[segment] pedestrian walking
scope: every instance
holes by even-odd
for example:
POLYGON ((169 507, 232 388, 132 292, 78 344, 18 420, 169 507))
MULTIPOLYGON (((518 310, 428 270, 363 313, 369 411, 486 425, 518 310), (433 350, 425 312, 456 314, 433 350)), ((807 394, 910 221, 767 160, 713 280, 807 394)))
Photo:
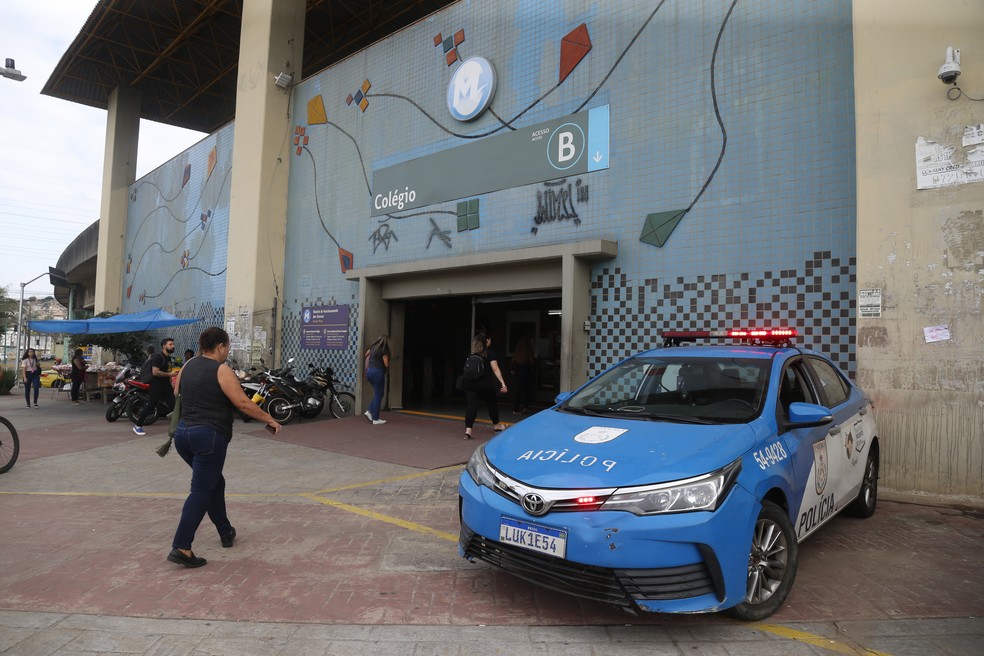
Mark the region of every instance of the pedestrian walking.
POLYGON ((192 469, 190 492, 186 499, 167 560, 193 569, 206 564, 206 559, 195 555, 192 546, 195 535, 206 513, 217 529, 222 547, 232 547, 237 534, 227 515, 223 470, 229 444, 232 438, 234 411, 239 411, 266 424, 267 430, 274 434, 280 432, 280 424, 246 396, 234 371, 224 363, 229 355, 229 335, 222 328, 212 327, 206 329, 199 338, 199 356, 187 362, 178 374, 176 385, 181 398, 179 422, 174 435, 174 445, 177 453, 192 469))
POLYGON ((25 352, 22 358, 21 366, 23 374, 24 391, 27 408, 31 408, 31 391, 33 388, 33 407, 38 408, 38 401, 40 386, 40 379, 41 373, 39 361, 37 357, 35 349, 28 348, 25 352))
POLYGON ((466 399, 465 428, 464 440, 472 439, 472 430, 474 422, 477 417, 479 401, 484 401, 487 406, 490 419, 496 432, 502 431, 506 426, 499 421, 498 394, 506 394, 508 390, 498 363, 496 354, 491 347, 492 338, 484 333, 478 333, 472 341, 469 359, 480 358, 481 362, 472 369, 467 361, 463 379, 463 389, 466 399))
POLYGON ((387 421, 379 418, 382 399, 385 389, 385 379, 390 359, 390 344, 388 335, 382 335, 370 346, 365 355, 366 361, 366 375, 375 392, 365 416, 375 425, 385 424, 387 421))

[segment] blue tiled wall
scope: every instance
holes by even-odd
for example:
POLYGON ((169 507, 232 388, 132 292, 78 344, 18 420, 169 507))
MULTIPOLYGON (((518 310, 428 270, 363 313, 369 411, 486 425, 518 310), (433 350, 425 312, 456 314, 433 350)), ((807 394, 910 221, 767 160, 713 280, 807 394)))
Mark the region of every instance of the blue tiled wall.
MULTIPOLYGON (((299 355, 297 320, 302 306, 348 304, 357 320, 358 283, 345 280, 338 256, 350 252, 356 268, 599 238, 618 240, 619 256, 592 269, 592 329, 585 372, 592 375, 631 352, 657 344, 656 332, 668 328, 720 328, 735 324, 782 323, 800 327, 805 345, 830 353, 848 372, 854 369, 855 198, 852 34, 850 1, 709 0, 625 2, 577 1, 460 2, 299 84, 293 93, 296 148, 291 151, 283 334, 285 355, 299 355), (536 224, 537 196, 557 187, 544 183, 478 195, 478 229, 459 230, 457 200, 387 217, 369 218, 373 171, 475 141, 466 137, 531 125, 602 105, 611 107, 610 169, 566 179, 575 194, 576 218, 536 224), (464 30, 457 55, 488 57, 498 69, 498 88, 490 111, 468 125, 452 120, 445 105, 445 92, 452 70, 435 36, 447 37, 464 30), (559 86, 561 39, 584 23, 593 48, 559 86), (643 240, 648 215, 687 210, 662 246, 643 240), (320 98, 325 110, 324 122, 307 108, 320 98)), ((353 353, 325 353, 339 370, 358 367, 353 353)))
POLYGON ((204 326, 224 326, 225 276, 228 242, 233 133, 233 124, 229 124, 130 185, 126 229, 123 269, 122 312, 127 313, 162 308, 182 318, 200 318, 202 322, 165 330, 161 332, 175 338, 178 356, 188 348, 197 351, 197 338, 204 326))

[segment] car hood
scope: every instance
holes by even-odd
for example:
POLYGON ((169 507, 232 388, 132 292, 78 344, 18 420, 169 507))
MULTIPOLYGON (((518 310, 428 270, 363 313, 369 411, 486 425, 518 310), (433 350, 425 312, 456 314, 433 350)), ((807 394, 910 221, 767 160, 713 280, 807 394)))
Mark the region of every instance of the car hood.
POLYGON ((747 424, 703 425, 577 415, 550 409, 541 412, 511 427, 490 441, 485 447, 486 457, 492 466, 520 482, 542 488, 599 488, 650 484, 685 479, 714 471, 738 458, 752 447, 755 441, 754 432, 747 424))

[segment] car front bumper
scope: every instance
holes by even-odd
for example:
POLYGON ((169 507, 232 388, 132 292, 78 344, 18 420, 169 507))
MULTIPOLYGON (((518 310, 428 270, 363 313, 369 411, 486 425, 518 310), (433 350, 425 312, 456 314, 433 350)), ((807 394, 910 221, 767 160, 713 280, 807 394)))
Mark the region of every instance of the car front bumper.
POLYGON ((736 484, 716 511, 640 516, 618 511, 553 512, 540 517, 530 516, 517 504, 485 487, 479 487, 465 471, 459 482, 461 524, 458 553, 469 560, 480 559, 535 584, 569 594, 630 608, 635 607, 654 612, 690 613, 719 611, 739 603, 745 598, 748 562, 753 529, 760 505, 742 488, 736 484), (567 531, 565 558, 559 558, 499 541, 502 517, 517 519, 567 531))

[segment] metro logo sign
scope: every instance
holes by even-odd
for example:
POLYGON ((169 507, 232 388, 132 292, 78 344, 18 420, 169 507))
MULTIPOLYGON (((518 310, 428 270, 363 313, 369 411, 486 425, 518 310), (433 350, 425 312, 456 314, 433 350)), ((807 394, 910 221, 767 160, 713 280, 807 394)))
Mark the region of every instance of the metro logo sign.
POLYGON ((487 59, 480 57, 472 57, 465 60, 457 69, 450 80, 447 93, 447 102, 450 113, 456 120, 464 122, 470 121, 478 117, 488 108, 494 96, 496 87, 496 75, 494 67, 487 59))

